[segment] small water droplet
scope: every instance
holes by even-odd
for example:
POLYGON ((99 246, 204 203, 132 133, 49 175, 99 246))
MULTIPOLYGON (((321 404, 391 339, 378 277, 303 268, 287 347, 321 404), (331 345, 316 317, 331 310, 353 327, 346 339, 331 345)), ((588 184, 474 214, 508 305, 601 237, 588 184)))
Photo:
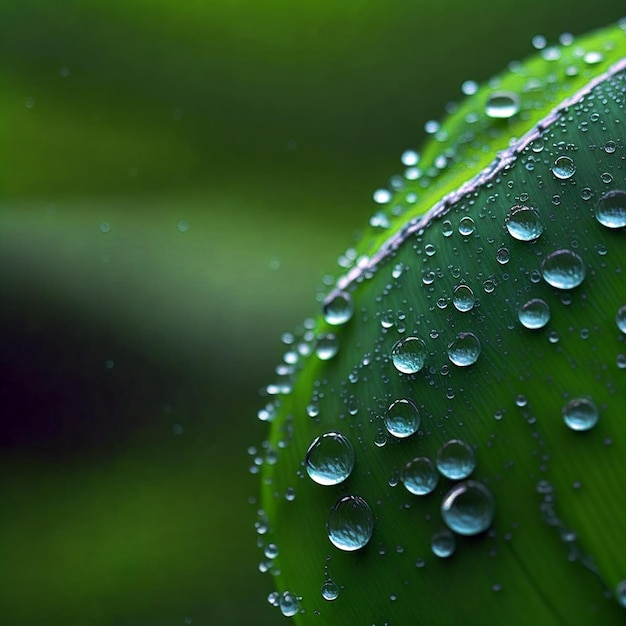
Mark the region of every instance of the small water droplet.
POLYGON ((431 550, 438 558, 447 558, 453 555, 456 548, 456 538, 449 530, 444 528, 434 534, 431 539, 431 550))
POLYGON ((188 231, 190 227, 189 222, 183 219, 182 219, 178 221, 177 226, 177 230, 182 233, 184 233, 188 231))
POLYGON ((451 439, 441 446, 437 454, 436 461, 437 468, 443 476, 452 480, 461 480, 467 478, 474 471, 476 464, 475 457, 472 448, 464 441, 457 439, 451 439))
POLYGON ((445 496, 441 505, 441 513, 444 521, 451 530, 461 535, 469 536, 478 534, 488 529, 492 525, 495 509, 495 505, 493 497, 489 489, 482 483, 470 480, 455 485, 445 496))
POLYGON ((600 197, 595 209, 595 216, 599 223, 608 228, 614 229, 626 226, 626 192, 619 190, 612 190, 600 197))
POLYGON ((460 220, 458 229, 460 234, 464 236, 470 236, 474 231, 475 225, 473 219, 467 216, 460 220))
POLYGON ((599 412, 597 407, 593 401, 589 398, 582 397, 571 400, 563 407, 562 412, 565 423, 571 430, 578 431, 585 431, 589 430, 595 426, 599 419, 599 412))
POLYGON ((425 495, 430 493, 436 488, 439 479, 433 463, 426 457, 418 457, 409 462, 404 469, 402 477, 402 481, 406 489, 411 493, 415 495, 425 495))
POLYGON ((612 154, 616 151, 617 147, 616 141, 610 140, 605 143, 604 148, 605 152, 608 154, 612 154))
POLYGON ((550 318, 550 310, 548 305, 543 299, 535 298, 526 302, 518 311, 518 319, 523 326, 528 329, 541 329, 547 324, 550 318))
POLYGON ((291 617, 297 614, 299 607, 299 601, 296 595, 288 591, 284 591, 280 597, 279 602, 279 607, 282 614, 286 617, 291 617))
POLYGON ((385 204, 390 202, 392 195, 390 191, 386 189, 377 189, 373 194, 374 201, 378 204, 385 204))
POLYGON ((511 208, 508 213, 505 222, 507 230, 514 239, 521 241, 535 241, 543 232, 543 226, 538 211, 531 207, 518 205, 511 208))
POLYGON ((305 458, 305 465, 307 473, 313 481, 321 485, 335 485, 344 481, 350 474, 354 466, 355 458, 354 450, 348 438, 339 432, 329 432, 315 438, 307 450, 305 458))
POLYGON ((488 117, 498 119, 507 119, 512 117, 520 111, 520 99, 518 93, 507 91, 498 91, 491 94, 488 99, 485 108, 485 112, 488 117))
POLYGON ((348 322, 351 318, 354 312, 354 305, 351 296, 343 291, 334 296, 331 300, 326 301, 323 307, 323 315, 326 322, 331 325, 342 325, 348 322))
POLYGON ((496 254, 496 258, 497 262, 503 265, 509 262, 510 258, 510 254, 509 250, 505 247, 500 247, 497 252, 496 254))
POLYGON ((399 341, 393 346, 391 354, 393 364, 400 373, 409 374, 414 374, 420 371, 424 366, 428 354, 424 341, 418 337, 410 336, 399 341))
POLYGON ((360 496, 348 495, 340 498, 331 508, 327 522, 327 531, 329 539, 334 546, 341 550, 351 552, 364 547, 370 540, 373 530, 373 516, 370 508, 366 501, 360 496))
POLYGON ((615 592, 615 596, 618 603, 624 608, 626 608, 626 580, 622 580, 617 584, 615 592))
POLYGON ((599 63, 604 60, 604 55, 599 51, 590 51, 584 54, 583 61, 589 65, 594 65, 599 63))
POLYGON ((326 361, 332 359, 338 353, 339 347, 338 341, 335 335, 328 333, 330 334, 323 335, 318 338, 315 352, 317 357, 321 360, 326 361))
POLYGON ((453 303, 456 309, 461 312, 468 312, 474 307, 475 301, 475 297, 472 289, 468 286, 464 284, 456 286, 453 293, 453 303))
POLYGON ((411 436, 418 430, 420 423, 420 417, 418 409, 412 401, 407 399, 400 399, 393 402, 386 411, 384 418, 385 427, 390 434, 397 438, 405 438, 411 436))
POLYGON ((453 364, 462 367, 470 366, 476 362, 480 354, 481 348, 478 338, 472 332, 462 332, 457 334, 455 340, 449 344, 447 353, 450 360, 453 364))
POLYGON ((622 333, 626 334, 626 305, 623 305, 618 309, 615 320, 617 325, 619 329, 622 333))
POLYGON ((478 85, 476 81, 470 80, 465 80, 461 86, 461 90, 463 94, 469 96, 475 94, 478 90, 478 85))
POLYGON ((576 166, 574 162, 570 157, 566 156, 559 156, 555 161, 553 166, 552 171, 555 177, 561 180, 566 180, 570 178, 575 174, 576 170, 576 166))
POLYGON ((603 183, 608 184, 612 182, 613 181, 613 177, 611 173, 607 172, 603 172, 601 175, 601 179, 603 183))
POLYGON ((328 580, 323 583, 321 590, 321 593, 323 598, 328 601, 332 601, 336 599, 339 595, 339 590, 337 585, 331 580, 328 580))
POLYGON ((409 167, 415 166, 419 161, 419 154, 413 150, 406 150, 401 157, 401 161, 404 166, 409 167))
POLYGON ((573 251, 566 249, 562 249, 553 252, 544 259, 541 270, 543 278, 547 283, 556 288, 565 290, 574 288, 580 285, 583 281, 585 277, 585 266, 581 257, 573 251))

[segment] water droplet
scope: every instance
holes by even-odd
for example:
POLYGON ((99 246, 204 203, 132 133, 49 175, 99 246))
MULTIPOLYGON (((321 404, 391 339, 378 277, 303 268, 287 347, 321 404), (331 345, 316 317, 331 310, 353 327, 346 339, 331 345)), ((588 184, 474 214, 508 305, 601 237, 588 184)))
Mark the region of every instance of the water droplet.
POLYGON ((565 180, 571 178, 576 171, 576 166, 574 162, 570 157, 565 156, 561 156, 556 159, 552 168, 552 171, 555 177, 561 180, 565 180))
POLYGON ((488 99, 486 104, 485 111, 486 115, 491 118, 502 119, 507 119, 512 117, 520 111, 520 99, 518 94, 514 92, 504 91, 499 91, 491 94, 488 99))
POLYGON ((453 364, 462 367, 469 366, 475 363, 480 355, 481 347, 478 338, 472 332, 462 332, 457 334, 455 340, 448 345, 448 357, 453 364))
POLYGON ((327 531, 329 539, 334 546, 343 551, 355 551, 365 546, 370 540, 373 530, 373 516, 369 506, 365 500, 359 496, 348 495, 340 498, 332 507, 327 521, 327 531))
POLYGON ((339 432, 328 432, 314 439, 307 451, 305 459, 306 471, 313 481, 321 485, 335 485, 344 481, 350 474, 354 466, 355 458, 354 450, 348 438, 339 432))
POLYGON ((603 183, 608 184, 612 182, 613 181, 613 177, 611 173, 607 172, 603 172, 601 175, 601 179, 603 183))
POLYGON ((605 143, 604 148, 605 152, 608 154, 612 154, 616 151, 617 147, 616 141, 610 140, 605 143))
POLYGON ((401 157, 401 163, 407 167, 411 167, 416 165, 419 161, 419 154, 412 150, 406 150, 401 157))
POLYGON ((595 213, 595 217, 602 225, 612 229, 626 227, 626 192, 619 190, 612 190, 600 197, 596 206, 595 213))
POLYGON ((437 453, 436 462, 437 468, 443 476, 452 480, 459 480, 467 478, 474 471, 476 464, 475 457, 472 449, 466 442, 456 439, 451 439, 442 446, 437 453))
POLYGON ((377 189, 373 194, 373 198, 376 203, 381 204, 385 204, 391 201, 392 195, 390 191, 386 189, 377 189))
POLYGON ((331 300, 325 302, 323 309, 323 315, 326 322, 331 325, 342 325, 350 320, 354 312, 354 307, 352 299, 348 293, 340 292, 334 296, 331 300))
POLYGON ((418 430, 420 423, 420 417, 418 409, 412 401, 407 399, 400 399, 393 402, 386 411, 384 419, 385 427, 390 434, 397 438, 405 438, 411 436, 418 430))
POLYGON ((604 60, 604 55, 599 51, 590 51, 584 54, 583 61, 589 65, 594 65, 599 63, 604 60))
POLYGON ((478 85, 475 81, 471 80, 467 80, 462 83, 461 88, 463 94, 469 96, 475 94, 478 90, 478 85))
POLYGON ((615 596, 618 603, 624 608, 626 608, 626 580, 621 580, 617 585, 615 591, 615 596))
POLYGON ((456 309, 461 312, 468 312, 474 307, 475 301, 475 297, 472 289, 468 286, 464 284, 456 286, 453 293, 453 303, 456 309))
POLYGON ((400 373, 409 374, 414 374, 420 371, 424 365, 428 354, 424 341, 418 337, 410 336, 399 341, 393 346, 391 354, 393 364, 400 373))
POLYGON ((509 262, 510 258, 510 254, 509 250, 505 247, 501 247, 497 250, 496 257, 497 262, 503 265, 509 262))
POLYGON ((615 320, 617 325, 619 329, 622 333, 626 334, 626 305, 623 305, 618 309, 615 320))
POLYGON ((185 220, 182 219, 178 221, 177 226, 177 230, 182 233, 184 233, 188 231, 190 227, 189 222, 185 220))
POLYGON ((543 228, 538 211, 531 207, 518 205, 511 208, 508 213, 505 222, 507 230, 514 239, 521 241, 534 241, 542 234, 543 228))
POLYGON ((430 493, 434 490, 438 483, 439 477, 432 462, 426 457, 418 457, 409 462, 404 469, 402 477, 402 481, 406 489, 411 493, 415 495, 425 495, 430 493))
POLYGON ((548 304, 543 300, 538 298, 534 298, 525 303, 518 311, 518 319, 523 326, 528 329, 541 329, 547 324, 550 318, 550 310, 548 304))
POLYGON ((582 259, 579 255, 572 251, 567 249, 562 249, 554 252, 547 256, 543 261, 541 270, 544 280, 552 286, 562 290, 572 289, 580 285, 583 281, 585 277, 585 267, 582 259))
POLYGON ((321 590, 321 593, 323 598, 328 601, 332 601, 336 599, 339 595, 339 590, 336 584, 332 580, 328 580, 323 583, 321 590))
POLYGON ((562 412, 565 423, 571 429, 575 431, 585 431, 589 430, 595 426, 599 419, 599 412, 597 407, 591 399, 582 397, 574 399, 570 401, 563 407, 562 412))
POLYGON ((460 220, 458 229, 460 234, 464 236, 470 236, 474 231, 474 227, 475 227, 473 219, 467 216, 460 220))
POLYGON ((280 597, 279 603, 279 607, 282 614, 286 617, 291 617, 297 614, 299 607, 299 601, 296 595, 288 591, 284 591, 280 597))
POLYGON ((456 538, 449 530, 444 528, 433 535, 431 539, 431 550, 438 558, 447 558, 453 555, 456 548, 456 538))
POLYGON ((470 480, 455 485, 444 498, 441 505, 441 511, 444 522, 453 531, 461 535, 476 535, 488 529, 492 525, 495 509, 495 505, 493 497, 489 489, 481 483, 470 480))
POLYGON ((316 346, 316 355, 319 359, 324 361, 332 359, 338 352, 339 348, 338 340, 334 334, 327 334, 319 337, 316 346))

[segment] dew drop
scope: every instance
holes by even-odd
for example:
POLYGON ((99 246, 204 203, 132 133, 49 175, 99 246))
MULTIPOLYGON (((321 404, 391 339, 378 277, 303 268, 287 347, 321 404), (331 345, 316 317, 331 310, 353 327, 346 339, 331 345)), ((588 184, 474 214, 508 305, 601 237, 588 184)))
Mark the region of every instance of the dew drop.
POLYGON ((505 222, 507 230, 514 239, 521 241, 534 241, 543 233, 543 226, 538 211, 531 207, 518 205, 511 208, 508 213, 505 222))
POLYGON ((409 167, 415 166, 419 161, 419 154, 413 150, 407 150, 401 154, 401 161, 404 166, 409 167))
POLYGON ((458 229, 460 234, 464 236, 468 236, 472 234, 474 230, 475 225, 473 219, 467 216, 460 220, 458 229))
POLYGON ((621 580, 617 585, 615 591, 615 595, 616 599, 620 606, 626 609, 626 580, 621 580))
POLYGON ((478 534, 488 529, 492 525, 495 509, 495 505, 493 497, 489 489, 480 482, 470 480, 455 485, 445 496, 441 505, 441 513, 444 521, 451 530, 461 535, 469 536, 478 534))
POLYGON ((626 226, 626 192, 619 190, 613 190, 601 196, 598 201, 595 211, 595 217, 599 223, 608 228, 614 229, 626 226))
POLYGON ((386 189, 377 189, 373 194, 374 201, 378 204, 385 204, 390 202, 392 195, 390 191, 386 189))
POLYGON ((518 311, 518 319, 523 326, 528 329, 541 329, 547 324, 550 318, 550 310, 548 305, 543 299, 535 298, 526 302, 518 311))
POLYGON ((553 252, 544 259, 541 270, 544 280, 550 285, 556 288, 565 290, 574 288, 580 285, 583 281, 585 277, 585 267, 582 259, 579 255, 572 251, 567 249, 563 249, 553 252))
POLYGON ((319 337, 317 341, 315 353, 320 360, 326 361, 332 359, 338 353, 339 345, 337 338, 334 334, 327 334, 319 337))
POLYGON ((323 598, 328 601, 332 601, 336 599, 339 595, 339 590, 336 584, 332 580, 328 580, 323 583, 321 590, 321 593, 323 598))
POLYGON ((626 305, 622 305, 618 310, 615 318, 617 326, 622 333, 626 335, 626 305))
POLYGON ((571 178, 576 171, 576 166, 574 162, 570 157, 564 156, 559 156, 555 161, 553 166, 552 171, 555 177, 561 180, 565 180, 571 178))
POLYGON ((448 220, 444 220, 442 223, 442 233, 445 237, 449 237, 453 234, 453 230, 452 223, 448 220))
POLYGON ((510 258, 510 254, 509 250, 505 247, 501 247, 497 250, 496 257, 497 262, 503 265, 509 262, 510 258))
POLYGON ((354 305, 351 296, 344 292, 340 292, 324 303, 323 310, 323 315, 326 322, 331 325, 342 325, 348 322, 351 318, 354 312, 354 305))
POLYGON ((411 493, 415 495, 426 495, 432 492, 436 488, 439 479, 433 463, 426 457, 418 457, 409 462, 404 469, 402 477, 402 481, 406 489, 411 493))
POLYGON ((593 401, 589 398, 582 397, 571 400, 562 409, 563 418, 566 424, 571 430, 578 431, 585 431, 589 430, 595 426, 599 419, 599 412, 597 407, 593 401))
POLYGON ((470 366, 476 362, 480 354, 481 348, 478 338, 472 332, 462 332, 457 334, 455 340, 448 345, 448 356, 451 362, 455 365, 462 367, 470 366))
POLYGON ((334 546, 341 550, 349 552, 357 550, 365 546, 370 540, 373 530, 373 516, 370 508, 366 501, 360 496, 348 495, 340 498, 331 508, 327 522, 327 528, 328 538, 334 546))
POLYGON ((474 307, 475 301, 475 297, 472 289, 468 286, 464 284, 456 286, 453 293, 453 303, 456 309, 461 312, 468 312, 474 307))
POLYGON ((507 91, 498 91, 491 94, 488 99, 485 108, 485 112, 488 117, 498 119, 507 119, 512 117, 520 111, 520 99, 518 93, 507 91))
POLYGON ((427 356, 427 350, 424 341, 418 337, 410 336, 399 341, 393 346, 391 354, 393 364, 400 373, 409 374, 414 374, 420 371, 424 366, 427 356))
POLYGON ((472 449, 466 442, 456 439, 451 439, 441 446, 437 454, 436 461, 437 468, 443 476, 452 480, 461 480, 469 477, 475 468, 476 464, 475 457, 472 449))
POLYGON ((444 528, 434 534, 431 539, 431 550, 438 558, 447 558, 453 555, 456 548, 456 540, 454 535, 449 530, 444 528))
POLYGON ((306 452, 305 461, 306 470, 311 479, 318 484, 327 486, 342 483, 350 474, 354 466, 355 458, 354 450, 348 438, 339 432, 328 432, 314 439, 306 452))
POLYGON ((407 399, 400 399, 393 402, 386 411, 384 419, 385 426, 388 432, 393 436, 397 438, 405 438, 411 436, 418 430, 420 423, 420 417, 418 409, 412 401, 407 399))
POLYGON ((289 591, 286 591, 281 594, 279 601, 279 607, 282 614, 286 617, 291 617, 297 614, 299 607, 299 602, 297 596, 289 591))

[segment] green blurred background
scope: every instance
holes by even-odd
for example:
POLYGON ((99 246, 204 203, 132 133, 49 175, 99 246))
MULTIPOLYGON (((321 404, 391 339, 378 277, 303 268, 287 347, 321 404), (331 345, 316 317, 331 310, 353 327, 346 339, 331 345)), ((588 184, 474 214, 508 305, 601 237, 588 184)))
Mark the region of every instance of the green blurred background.
POLYGON ((625 12, 622 0, 575 3, 568 0, 511 2, 386 0, 213 0, 178 2, 171 0, 16 0, 0 2, 1 144, 3 150, 0 211, 0 413, 1 417, 0 623, 10 625, 172 626, 187 624, 278 624, 284 619, 264 601, 272 581, 259 573, 254 529, 256 484, 246 449, 261 442, 265 428, 254 416, 263 403, 258 390, 272 379, 281 354, 279 336, 316 310, 315 288, 374 210, 371 192, 400 170, 399 153, 422 144, 425 120, 441 118, 447 102, 460 99, 460 83, 469 78, 481 81, 531 52, 531 36, 542 33, 553 44, 562 32, 580 33, 615 21, 625 12))

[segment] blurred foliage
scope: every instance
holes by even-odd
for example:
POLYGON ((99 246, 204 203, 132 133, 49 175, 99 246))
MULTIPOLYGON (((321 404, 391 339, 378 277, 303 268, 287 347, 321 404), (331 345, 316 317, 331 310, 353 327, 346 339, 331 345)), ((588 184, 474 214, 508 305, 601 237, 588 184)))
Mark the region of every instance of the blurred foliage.
POLYGON ((247 473, 246 446, 261 440, 264 430, 252 417, 261 403, 257 389, 270 378, 279 353, 278 336, 314 309, 314 286, 372 212, 371 191, 398 168, 393 165, 403 149, 421 144, 425 120, 441 117, 446 101, 459 98, 463 79, 484 80, 507 61, 530 53, 530 38, 540 32, 553 42, 562 31, 580 32, 617 20, 624 6, 615 0, 587 3, 527 1, 523 4, 362 0, 302 2, 241 0, 155 1, 26 0, 0 3, 0 62, 3 92, 0 224, 2 467, 4 512, 0 524, 2 546, 0 622, 10 624, 146 624, 271 624, 278 619, 263 600, 271 584, 254 571, 258 557, 252 525, 256 479, 247 473))

